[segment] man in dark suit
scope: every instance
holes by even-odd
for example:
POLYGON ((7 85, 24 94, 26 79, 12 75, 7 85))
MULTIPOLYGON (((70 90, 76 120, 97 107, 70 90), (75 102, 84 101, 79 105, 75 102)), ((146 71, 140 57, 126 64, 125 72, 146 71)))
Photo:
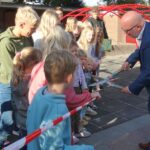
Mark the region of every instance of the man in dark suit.
MULTIPOLYGON (((133 67, 137 61, 139 61, 141 65, 140 68, 140 73, 136 79, 130 84, 122 89, 122 92, 130 94, 133 94, 138 95, 144 87, 145 89, 146 87, 149 96, 148 101, 148 109, 150 113, 150 23, 146 22, 145 21, 143 17, 138 13, 133 11, 129 11, 123 15, 121 19, 121 26, 123 31, 125 31, 125 33, 134 38, 136 38, 136 40, 138 47, 127 59, 122 66, 122 70, 126 70, 133 67)), ((140 148, 144 149, 145 150, 150 150, 150 142, 149 142, 145 144, 141 143, 139 144, 140 148)))

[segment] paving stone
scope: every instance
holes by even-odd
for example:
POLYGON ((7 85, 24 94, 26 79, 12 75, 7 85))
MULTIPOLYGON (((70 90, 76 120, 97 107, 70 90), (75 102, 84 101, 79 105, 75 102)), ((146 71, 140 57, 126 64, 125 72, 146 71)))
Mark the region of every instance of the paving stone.
POLYGON ((141 109, 137 109, 136 107, 131 106, 127 106, 126 108, 121 111, 116 113, 119 117, 124 118, 127 120, 130 120, 143 115, 147 113, 148 112, 141 109))
MULTIPOLYGON (((98 113, 96 116, 92 117, 92 119, 86 127, 93 135, 90 137, 85 139, 81 139, 81 143, 93 144, 95 146, 95 150, 138 150, 138 143, 145 139, 145 141, 150 139, 150 134, 149 130, 150 130, 149 124, 150 116, 148 115, 147 104, 148 94, 144 88, 138 96, 121 93, 120 89, 112 87, 104 87, 104 89, 100 92, 103 98, 99 101, 94 102, 98 107, 97 111, 98 113)), ((114 50, 106 53, 106 57, 102 61, 101 68, 99 73, 100 77, 104 79, 112 73, 117 71, 132 51, 128 51, 130 50, 124 51, 114 50)), ((133 82, 137 77, 140 71, 138 63, 132 70, 126 71, 120 73, 116 76, 117 80, 113 83, 123 86, 126 86, 133 82)))

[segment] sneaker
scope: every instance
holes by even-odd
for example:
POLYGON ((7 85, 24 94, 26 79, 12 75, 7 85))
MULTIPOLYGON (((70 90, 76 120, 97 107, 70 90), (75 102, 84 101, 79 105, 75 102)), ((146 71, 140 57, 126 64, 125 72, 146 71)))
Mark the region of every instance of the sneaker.
POLYGON ((79 132, 80 133, 76 134, 76 137, 81 138, 85 138, 91 136, 91 134, 87 129, 82 127, 79 132))
POLYGON ((83 118, 84 120, 89 121, 91 120, 91 117, 85 115, 83 118))
POLYGON ((90 107, 87 107, 86 112, 86 113, 84 114, 93 116, 97 115, 97 112, 90 107))
POLYGON ((86 126, 88 123, 88 121, 83 118, 81 121, 81 125, 86 126))
POLYGON ((79 141, 79 140, 74 134, 73 136, 73 144, 77 144, 79 141))
POLYGON ((95 105, 93 104, 92 103, 91 107, 94 111, 95 110, 99 108, 95 105))
POLYGON ((13 130, 12 133, 14 135, 19 136, 19 131, 17 130, 13 130))

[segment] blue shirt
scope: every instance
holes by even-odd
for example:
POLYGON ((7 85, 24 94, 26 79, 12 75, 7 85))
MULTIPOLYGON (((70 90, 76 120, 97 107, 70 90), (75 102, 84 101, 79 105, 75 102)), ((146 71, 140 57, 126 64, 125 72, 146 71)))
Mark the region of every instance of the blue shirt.
MULTIPOLYGON (((66 105, 65 96, 63 95, 48 93, 44 91, 47 90, 47 87, 42 87, 36 94, 30 106, 29 107, 27 117, 27 128, 28 134, 34 131, 40 127, 43 123, 48 121, 51 120, 51 121, 58 118, 58 117, 62 116, 68 112, 68 109, 66 105)), ((71 131, 70 118, 67 118, 67 119, 58 124, 54 127, 49 129, 42 134, 28 145, 28 150, 77 150, 94 150, 93 146, 89 146, 83 145, 80 146, 76 145, 75 146, 71 145, 71 131)))

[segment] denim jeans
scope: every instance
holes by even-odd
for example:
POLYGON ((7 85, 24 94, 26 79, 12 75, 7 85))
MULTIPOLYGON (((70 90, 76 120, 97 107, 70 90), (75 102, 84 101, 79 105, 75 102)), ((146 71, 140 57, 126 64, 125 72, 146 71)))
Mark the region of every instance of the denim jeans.
MULTIPOLYGON (((4 140, 5 140, 8 134, 7 131, 4 130, 4 124, 8 125, 8 126, 13 124, 12 113, 12 111, 7 111, 3 113, 1 113, 0 114, 0 143, 4 140)), ((11 99, 11 89, 10 84, 6 84, 0 83, 0 112, 1 112, 1 106, 4 102, 12 100, 11 99)))
POLYGON ((11 89, 10 84, 6 84, 0 83, 0 111, 1 109, 1 104, 4 102, 12 100, 11 99, 11 89))

